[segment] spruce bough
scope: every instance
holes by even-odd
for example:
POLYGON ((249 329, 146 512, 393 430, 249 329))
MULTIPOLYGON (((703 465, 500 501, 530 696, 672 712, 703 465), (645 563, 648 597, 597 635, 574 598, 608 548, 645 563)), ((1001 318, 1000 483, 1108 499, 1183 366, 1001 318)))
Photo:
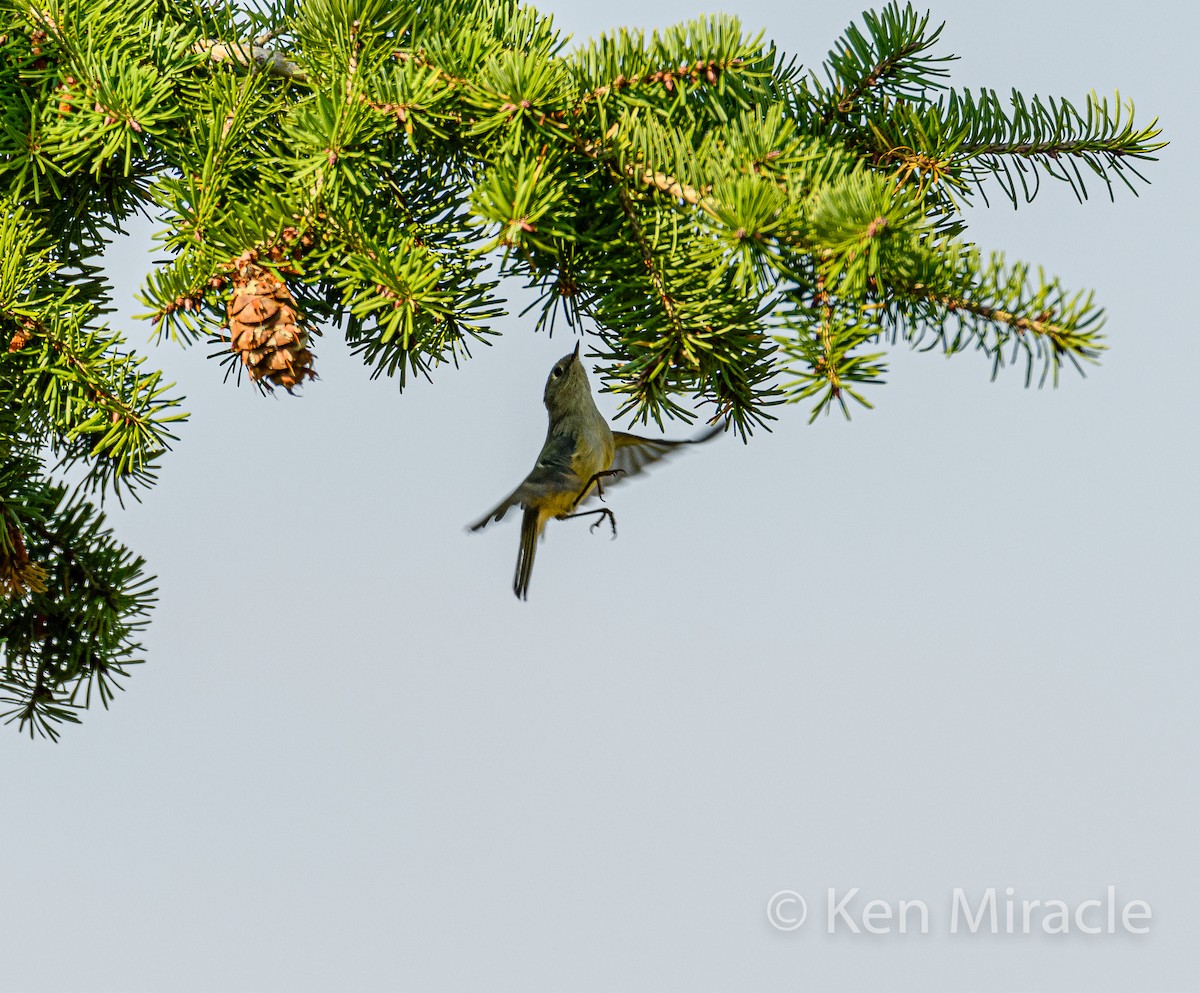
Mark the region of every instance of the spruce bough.
POLYGON ((53 737, 94 698, 106 704, 142 651, 137 639, 155 597, 143 561, 115 540, 97 504, 107 495, 141 497, 184 414, 180 399, 106 321, 111 287, 95 260, 134 211, 158 219, 165 259, 147 275, 141 299, 160 339, 220 342, 228 364, 263 389, 292 389, 314 377, 318 334, 337 327, 375 375, 406 379, 464 359, 503 311, 499 285, 515 277, 533 290, 536 326, 584 323, 603 359, 602 379, 634 421, 688 416, 688 397, 747 436, 789 403, 850 412, 884 376, 889 345, 982 352, 995 371, 1017 364, 1028 382, 1057 382, 1061 369, 1098 359, 1103 315, 1090 294, 970 244, 960 208, 979 196, 1029 202, 1044 178, 1066 181, 1081 199, 1091 187, 1133 186, 1162 143, 1156 125, 1135 125, 1130 103, 1090 96, 1079 102, 952 89, 931 16, 894 3, 850 26, 818 69, 807 71, 727 16, 709 17, 653 34, 622 30, 575 47, 536 9, 505 0, 277 0, 252 7, 159 0, 6 0, 0 22, 0 713, 19 728, 53 737))

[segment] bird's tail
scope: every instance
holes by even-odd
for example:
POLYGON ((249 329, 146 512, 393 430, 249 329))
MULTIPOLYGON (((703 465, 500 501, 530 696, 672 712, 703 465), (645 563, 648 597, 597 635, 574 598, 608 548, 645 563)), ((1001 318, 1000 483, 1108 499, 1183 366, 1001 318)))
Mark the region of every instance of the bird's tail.
POLYGON ((530 507, 525 509, 522 520, 520 541, 513 588, 517 598, 526 599, 536 550, 539 530, 539 512, 537 508, 530 507))

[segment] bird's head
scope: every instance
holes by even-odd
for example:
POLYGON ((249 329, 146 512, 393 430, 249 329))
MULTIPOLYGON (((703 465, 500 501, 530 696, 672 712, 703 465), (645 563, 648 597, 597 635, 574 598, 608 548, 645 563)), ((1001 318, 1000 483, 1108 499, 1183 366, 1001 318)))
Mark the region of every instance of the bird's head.
POLYGON ((590 387, 585 369, 579 354, 580 348, 578 343, 573 352, 565 356, 555 363, 547 379, 544 394, 544 401, 547 408, 552 414, 572 411, 587 403, 591 399, 590 387))

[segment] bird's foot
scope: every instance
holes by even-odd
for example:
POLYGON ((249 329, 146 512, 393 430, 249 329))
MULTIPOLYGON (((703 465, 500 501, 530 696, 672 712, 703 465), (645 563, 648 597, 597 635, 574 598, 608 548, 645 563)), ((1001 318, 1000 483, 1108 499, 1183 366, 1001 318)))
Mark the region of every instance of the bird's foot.
POLYGON ((626 474, 625 469, 611 469, 594 474, 587 482, 575 499, 572 505, 573 510, 584 498, 587 494, 593 483, 595 483, 598 497, 603 501, 604 497, 601 481, 603 478, 626 474))
POLYGON ((597 519, 589 528, 590 532, 594 531, 607 517, 612 531, 612 538, 615 538, 617 533, 616 528, 615 516, 611 510, 607 508, 599 508, 599 509, 572 514, 560 518, 564 520, 587 516, 597 515, 597 519))

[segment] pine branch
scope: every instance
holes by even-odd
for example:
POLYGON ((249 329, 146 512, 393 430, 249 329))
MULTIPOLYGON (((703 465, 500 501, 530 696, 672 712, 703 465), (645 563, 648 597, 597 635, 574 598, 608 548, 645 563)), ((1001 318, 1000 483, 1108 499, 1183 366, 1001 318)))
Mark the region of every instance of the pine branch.
MULTIPOLYGON (((86 623, 137 623, 146 606, 112 570, 133 560, 100 531, 76 525, 40 465, 45 451, 82 464, 101 495, 152 481, 152 461, 169 446, 179 402, 102 321, 111 289, 94 261, 131 212, 149 207, 162 225, 166 262, 156 262, 142 295, 162 339, 219 341, 226 365, 289 388, 313 375, 311 337, 336 326, 376 374, 405 378, 466 356, 469 344, 494 333, 499 278, 521 277, 538 291, 542 327, 560 311, 595 330, 607 386, 636 420, 693 416, 683 398, 711 404, 745 434, 783 400, 813 402, 815 413, 866 402, 867 387, 883 380, 882 344, 983 350, 997 370, 1012 360, 1042 366, 1042 381, 1099 356, 1103 314, 1087 295, 966 245, 960 202, 995 179, 1013 200, 1032 198, 1043 175, 1067 181, 1082 198, 1090 170, 1111 189, 1163 147, 1156 124, 1134 126, 1131 105, 1092 98, 1078 109, 1064 101, 945 91, 948 57, 934 54, 942 30, 909 5, 891 4, 851 25, 818 74, 807 74, 732 17, 706 17, 652 33, 621 30, 571 51, 550 18, 512 0, 315 0, 181 6, 162 0, 12 0, 0 14, 0 319, 0 579, 7 685, 20 726, 46 730, 73 717, 71 671, 104 674, 104 659, 77 645, 86 623)), ((129 653, 114 644, 106 657, 119 664, 129 653)))
MULTIPOLYGON (((89 707, 93 693, 106 709, 142 648, 135 638, 144 627, 156 595, 142 561, 113 540, 112 532, 104 527, 104 515, 82 500, 68 498, 65 487, 42 487, 39 509, 17 523, 29 537, 29 556, 43 565, 44 590, 29 589, 24 595, 0 599, 0 703, 9 705, 0 717, 31 734, 58 738, 58 723, 78 723, 78 711, 89 707)), ((10 522, 17 517, 7 505, 3 513, 10 522)))
MULTIPOLYGON (((994 91, 984 90, 977 96, 952 92, 947 99, 930 105, 893 104, 868 119, 869 136, 863 146, 875 167, 893 171, 899 182, 916 184, 921 190, 948 182, 958 194, 968 195, 975 187, 986 197, 986 183, 996 180, 1013 204, 1034 199, 1043 174, 1068 183, 1081 201, 1087 194, 1084 173, 1092 172, 1103 181, 1112 197, 1115 178, 1137 193, 1127 174, 1143 179, 1136 165, 1153 160, 1165 143, 1156 140, 1160 132, 1156 120, 1145 126, 1134 125, 1132 104, 1117 98, 1112 105, 1091 94, 1082 112, 1064 99, 1026 99, 1015 92, 1007 109, 994 91)), ((954 211, 953 199, 947 199, 938 209, 954 211)))
POLYGON ((882 353, 863 354, 856 351, 865 343, 876 341, 883 333, 878 324, 850 311, 829 293, 823 275, 816 278, 816 290, 809 302, 802 293, 790 294, 790 307, 782 316, 784 325, 793 333, 775 337, 783 354, 788 360, 787 368, 794 378, 784 382, 781 388, 788 402, 799 402, 817 397, 809 419, 810 423, 823 412, 828 414, 836 401, 846 419, 850 417, 847 397, 869 409, 873 406, 860 391, 862 386, 881 383, 886 367, 881 360, 882 353))
POLYGON ((1156 140, 1161 132, 1156 119, 1144 126, 1135 127, 1133 103, 1116 96, 1112 105, 1091 93, 1081 112, 1064 99, 1026 99, 1014 90, 1010 102, 1010 113, 1006 113, 996 92, 984 90, 977 96, 953 94, 945 108, 946 128, 963 134, 956 151, 967 177, 980 188, 988 177, 998 181, 1007 196, 1016 204, 1018 182, 1026 202, 1032 200, 1037 188, 1028 186, 1026 163, 1050 177, 1066 182, 1081 201, 1088 196, 1081 166, 1101 179, 1112 198, 1114 177, 1136 194, 1127 172, 1144 181, 1136 163, 1156 160, 1154 154, 1167 143, 1156 140))
POLYGON ((74 284, 55 257, 60 250, 29 210, 0 199, 0 331, 8 341, 6 353, 0 354, 0 402, 36 411, 48 446, 68 464, 83 461, 93 486, 136 487, 153 479, 152 463, 175 440, 167 425, 186 417, 177 411, 178 400, 167 397, 170 385, 161 383, 161 373, 141 371, 142 359, 121 350, 122 339, 101 326, 89 327, 100 290, 87 279, 74 284))
MULTIPOLYGON (((24 342, 0 360, 0 382, 10 400, 40 407, 47 427, 51 450, 60 457, 64 466, 83 461, 91 487, 113 485, 118 496, 123 486, 132 492, 154 480, 153 464, 176 438, 166 426, 188 416, 177 411, 178 399, 167 396, 172 384, 162 384, 160 372, 142 372, 143 358, 119 351, 122 339, 99 330, 87 331, 67 319, 50 325, 30 321, 13 337, 24 342)), ((0 311, 0 322, 9 316, 0 311)))
POLYGON ((804 116, 813 115, 818 129, 860 112, 863 101, 877 102, 887 98, 922 99, 928 90, 942 88, 941 79, 949 74, 942 64, 955 60, 954 56, 935 57, 928 54, 938 41, 944 24, 928 32, 930 14, 920 16, 908 3, 903 7, 893 1, 880 12, 866 11, 862 14, 866 35, 852 22, 836 47, 829 54, 824 66, 828 86, 811 77, 811 91, 803 93, 809 106, 804 116))
POLYGON ((203 39, 194 43, 193 50, 205 54, 215 63, 227 63, 243 68, 251 68, 298 82, 307 82, 307 75, 293 62, 288 59, 281 53, 256 42, 226 42, 215 39, 203 39))
POLYGON ((1092 292, 1069 292, 1060 282, 1039 271, 1035 281, 1025 263, 1009 265, 1002 254, 994 254, 985 266, 980 264, 973 249, 950 255, 941 272, 925 272, 907 284, 898 279, 892 286, 897 297, 886 304, 883 315, 890 330, 919 346, 926 335, 932 333, 932 345, 952 354, 973 345, 992 358, 993 379, 1005 365, 1025 359, 1025 384, 1031 386, 1035 364, 1042 364, 1039 387, 1049 381, 1056 385, 1064 361, 1083 373, 1082 363, 1095 363, 1106 346, 1101 331, 1105 322, 1104 311, 1096 306, 1092 292))

